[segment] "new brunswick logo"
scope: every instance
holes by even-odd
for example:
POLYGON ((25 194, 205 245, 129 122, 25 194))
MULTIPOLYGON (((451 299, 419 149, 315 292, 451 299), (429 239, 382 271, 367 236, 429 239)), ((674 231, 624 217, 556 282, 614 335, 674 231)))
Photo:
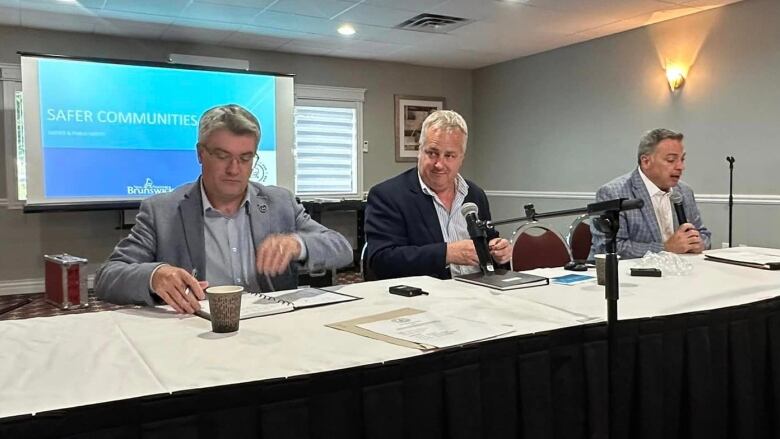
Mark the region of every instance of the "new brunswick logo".
POLYGON ((258 161, 252 171, 251 176, 251 180, 257 182, 265 182, 267 178, 267 169, 263 162, 258 161))
POLYGON ((147 177, 144 184, 139 186, 140 185, 127 186, 127 195, 152 195, 162 193, 171 192, 173 189, 173 187, 165 185, 154 185, 154 184, 151 178, 147 177))

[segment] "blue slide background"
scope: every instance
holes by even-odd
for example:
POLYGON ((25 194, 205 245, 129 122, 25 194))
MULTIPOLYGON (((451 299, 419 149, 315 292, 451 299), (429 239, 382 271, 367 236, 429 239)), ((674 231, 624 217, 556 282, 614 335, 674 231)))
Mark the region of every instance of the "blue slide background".
POLYGON ((262 131, 260 153, 276 150, 275 77, 263 75, 112 64, 67 60, 42 59, 38 61, 44 167, 44 193, 47 198, 80 197, 142 198, 157 192, 169 190, 196 178, 200 170, 196 157, 197 123, 202 113, 209 108, 226 103, 236 103, 250 110, 260 120, 262 131), (177 123, 165 124, 110 123, 117 113, 157 113, 182 115, 177 123), (66 115, 67 110, 90 112, 92 119, 48 120, 51 113, 66 115))

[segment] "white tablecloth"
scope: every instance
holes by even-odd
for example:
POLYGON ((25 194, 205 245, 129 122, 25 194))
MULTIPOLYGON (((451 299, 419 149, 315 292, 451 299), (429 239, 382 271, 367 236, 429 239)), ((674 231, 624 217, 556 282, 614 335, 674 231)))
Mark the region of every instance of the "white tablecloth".
MULTIPOLYGON (((665 275, 659 278, 630 276, 629 270, 638 260, 619 261, 619 292, 618 313, 619 319, 632 319, 692 312, 750 303, 780 295, 780 271, 772 271, 708 261, 701 255, 682 255, 684 259, 694 265, 691 274, 680 276, 665 275)), ((606 321, 606 303, 604 297, 604 287, 597 285, 595 281, 572 286, 559 285, 515 291, 508 293, 533 302, 591 317, 597 317, 606 321)), ((561 269, 539 269, 528 272, 550 277, 572 273, 561 269)), ((595 269, 587 272, 595 277, 595 269)))
POLYGON ((120 328, 113 313, 104 312, 0 322, 0 417, 31 413, 160 393, 166 390, 149 368, 147 364, 120 328))
MULTIPOLYGON (((118 311, 0 322, 0 417, 4 417, 176 391, 320 372, 389 361, 424 354, 418 351, 326 327, 327 324, 409 307, 430 311, 443 315, 512 325, 515 331, 507 336, 532 333, 606 320, 605 290, 594 282, 574 286, 554 285, 499 292, 452 280, 444 281, 423 276, 343 286, 342 292, 364 298, 356 301, 241 321, 240 331, 233 334, 212 334, 209 322, 193 315, 184 317, 150 308, 127 309, 118 311), (431 295, 408 298, 387 294, 388 285, 405 284, 421 287, 431 295)), ((653 278, 630 277, 627 273, 632 261, 621 261, 619 317, 625 319, 689 312, 748 303, 776 296, 780 290, 780 273, 704 261, 701 256, 689 256, 695 270, 688 276, 653 278)), ((570 273, 555 269, 533 271, 548 276, 570 273)))

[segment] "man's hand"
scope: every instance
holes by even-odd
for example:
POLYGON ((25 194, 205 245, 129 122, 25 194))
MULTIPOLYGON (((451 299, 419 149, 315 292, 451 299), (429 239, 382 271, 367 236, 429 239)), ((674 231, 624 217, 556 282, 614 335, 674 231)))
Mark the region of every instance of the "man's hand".
POLYGON ((691 223, 685 223, 679 227, 677 231, 664 243, 664 249, 667 251, 680 254, 685 253, 701 253, 704 249, 704 244, 698 231, 691 223))
POLYGON ((462 265, 479 266, 479 260, 472 240, 462 240, 447 244, 446 257, 446 263, 450 264, 462 265))
POLYGON ((151 283, 152 289, 164 302, 172 307, 179 313, 184 313, 191 314, 200 309, 198 301, 205 299, 204 289, 209 284, 206 282, 198 282, 197 279, 185 270, 180 268, 171 266, 166 264, 161 266, 154 272, 151 283))
POLYGON ((267 237, 259 246, 256 251, 256 267, 259 273, 264 273, 270 276, 275 276, 280 274, 287 270, 289 264, 293 259, 298 259, 301 253, 301 245, 297 238, 291 234, 275 234, 267 237))
POLYGON ((490 254, 496 263, 500 264, 504 264, 510 261, 512 254, 512 248, 508 240, 501 238, 494 238, 488 243, 490 254))

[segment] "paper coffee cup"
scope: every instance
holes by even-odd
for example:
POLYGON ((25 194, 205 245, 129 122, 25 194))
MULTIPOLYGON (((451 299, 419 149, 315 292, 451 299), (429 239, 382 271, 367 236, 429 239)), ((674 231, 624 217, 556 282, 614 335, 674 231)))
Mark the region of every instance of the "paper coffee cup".
POLYGON ((206 295, 209 302, 209 312, 211 317, 212 327, 212 331, 216 333, 225 333, 238 331, 240 318, 241 299, 244 289, 242 286, 215 286, 206 288, 206 295))

